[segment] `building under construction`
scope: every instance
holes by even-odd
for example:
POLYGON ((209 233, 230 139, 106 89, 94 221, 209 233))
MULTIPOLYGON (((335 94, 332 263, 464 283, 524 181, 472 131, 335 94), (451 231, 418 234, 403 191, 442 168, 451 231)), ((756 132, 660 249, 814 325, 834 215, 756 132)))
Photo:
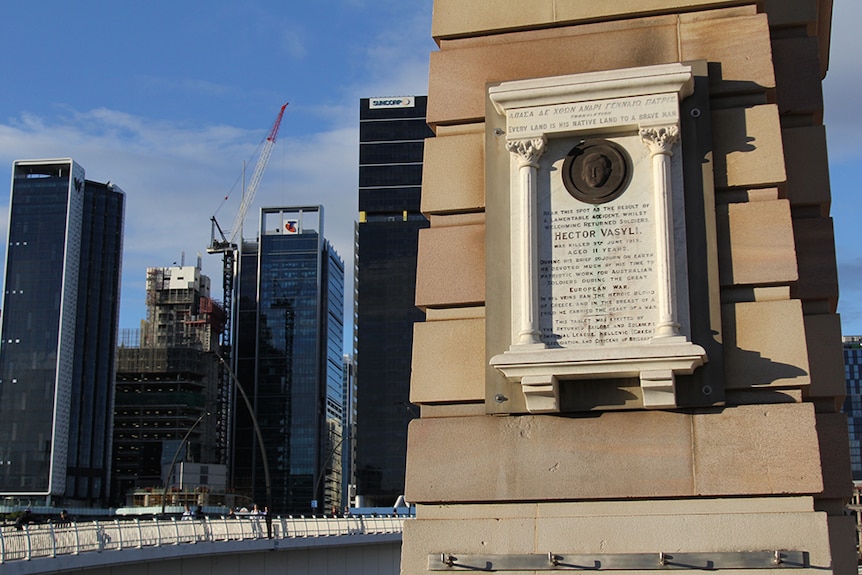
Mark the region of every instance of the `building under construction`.
MULTIPOLYGON (((118 347, 113 452, 113 494, 122 501, 136 490, 165 486, 171 462, 178 461, 226 465, 227 411, 228 404, 225 390, 219 381, 220 367, 215 353, 225 316, 223 308, 210 298, 210 279, 202 274, 199 258, 197 265, 147 269, 147 319, 141 322, 141 330, 128 330, 121 334, 118 347)), ((192 489, 223 488, 223 486, 188 486, 192 489)))

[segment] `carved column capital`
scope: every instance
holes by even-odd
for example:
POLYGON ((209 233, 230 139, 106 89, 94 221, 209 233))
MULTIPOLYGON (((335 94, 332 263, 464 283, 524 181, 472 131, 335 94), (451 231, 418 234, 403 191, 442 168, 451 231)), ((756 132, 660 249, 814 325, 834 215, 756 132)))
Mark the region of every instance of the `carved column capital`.
POLYGON ((520 166, 529 165, 534 167, 538 167, 538 160, 546 149, 547 143, 547 138, 543 135, 532 139, 513 140, 506 143, 507 150, 518 157, 520 166))
POLYGON ((645 143, 649 148, 652 155, 662 154, 663 155, 672 155, 672 146, 677 141, 679 134, 679 128, 674 125, 669 126, 642 128, 639 130, 639 134, 645 143))

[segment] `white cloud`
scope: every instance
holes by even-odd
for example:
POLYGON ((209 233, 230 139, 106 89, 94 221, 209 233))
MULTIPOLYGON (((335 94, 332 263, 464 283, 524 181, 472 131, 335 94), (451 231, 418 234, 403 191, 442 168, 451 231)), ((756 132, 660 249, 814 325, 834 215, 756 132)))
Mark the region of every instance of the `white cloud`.
POLYGON ((366 50, 366 60, 371 80, 366 86, 362 86, 366 91, 363 97, 393 95, 414 95, 427 94, 429 53, 437 48, 432 39, 430 25, 431 3, 426 0, 423 4, 426 9, 414 11, 399 21, 399 25, 383 29, 379 33, 369 44, 366 50))
POLYGON ((229 85, 193 77, 171 78, 143 75, 145 76, 136 76, 136 81, 141 88, 150 92, 164 95, 171 94, 193 94, 198 96, 215 97, 221 97, 238 94, 237 90, 229 85))
MULTIPOLYGON (((133 328, 144 315, 143 286, 146 266, 172 265, 185 251, 187 264, 193 263, 196 252, 204 252, 210 240, 210 219, 237 178, 243 159, 249 158, 267 130, 257 134, 229 126, 193 128, 148 120, 115 110, 99 109, 69 114, 61 122, 28 114, 8 125, 0 125, 0 177, 9 182, 9 170, 14 159, 31 158, 72 157, 86 169, 88 179, 114 182, 127 193, 123 291, 123 326, 133 328)), ((262 205, 320 203, 327 206, 327 234, 344 258, 352 258, 352 222, 355 216, 357 138, 355 129, 346 128, 320 133, 300 142, 286 138, 276 148, 255 203, 247 218, 246 235, 253 234, 257 221, 256 211, 262 205), (284 193, 277 193, 278 185, 284 185, 284 193)), ((239 203, 238 191, 218 214, 223 226, 231 226, 239 203)), ((204 256, 204 268, 217 284, 221 279, 220 262, 216 256, 204 256)), ((2 207, 9 206, 6 197, 2 207)))
POLYGON ((281 47, 285 55, 293 59, 298 60, 305 58, 308 53, 306 46, 306 34, 301 26, 288 23, 282 27, 279 33, 281 47))
POLYGON ((860 60, 858 33, 858 25, 862 18, 862 3, 855 1, 836 1, 833 8, 832 30, 829 69, 823 84, 825 105, 825 119, 829 140, 829 154, 832 162, 862 161, 862 118, 858 111, 859 94, 862 93, 862 77, 859 72, 860 60))

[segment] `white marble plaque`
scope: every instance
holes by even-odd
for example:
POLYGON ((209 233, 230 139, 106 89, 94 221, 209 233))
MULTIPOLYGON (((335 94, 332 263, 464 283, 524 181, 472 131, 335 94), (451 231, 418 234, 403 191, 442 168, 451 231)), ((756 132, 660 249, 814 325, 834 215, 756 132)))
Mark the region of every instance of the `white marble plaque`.
POLYGON ((561 411, 560 385, 571 379, 640 377, 644 408, 664 408, 676 406, 676 376, 690 373, 707 360, 704 349, 688 340, 686 249, 684 195, 679 151, 679 101, 694 90, 691 68, 680 63, 657 66, 509 82, 489 88, 489 96, 497 111, 506 118, 505 130, 494 130, 495 137, 505 136, 505 148, 510 154, 509 166, 511 230, 511 296, 512 340, 509 350, 491 357, 490 363, 511 381, 520 383, 529 413, 550 413, 561 411))

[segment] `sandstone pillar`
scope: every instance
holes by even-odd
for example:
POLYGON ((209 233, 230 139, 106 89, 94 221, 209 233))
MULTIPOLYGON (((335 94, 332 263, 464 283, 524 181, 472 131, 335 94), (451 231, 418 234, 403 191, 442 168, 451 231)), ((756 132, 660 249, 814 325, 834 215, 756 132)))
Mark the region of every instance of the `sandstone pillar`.
POLYGON ((846 424, 839 412, 844 386, 820 83, 827 66, 831 0, 695 0, 479 2, 435 0, 433 34, 440 48, 431 55, 428 119, 437 136, 425 152, 422 207, 432 225, 420 235, 416 299, 428 321, 415 327, 411 400, 422 408, 409 430, 406 498, 417 505, 417 518, 405 525, 401 572, 411 574, 480 569, 520 573, 585 567, 634 573, 685 565, 751 574, 785 568, 804 573, 855 573, 854 524, 843 512, 851 490, 846 424))

